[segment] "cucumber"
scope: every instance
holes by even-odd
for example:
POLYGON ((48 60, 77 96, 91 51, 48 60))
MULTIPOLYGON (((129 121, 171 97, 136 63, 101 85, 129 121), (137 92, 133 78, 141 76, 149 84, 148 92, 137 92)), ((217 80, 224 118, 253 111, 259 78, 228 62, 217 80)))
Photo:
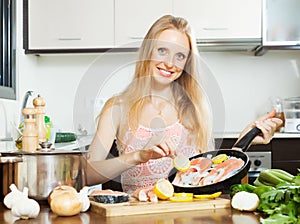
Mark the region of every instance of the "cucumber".
POLYGON ((284 180, 283 180, 273 173, 272 173, 271 169, 269 169, 261 171, 258 177, 258 180, 265 185, 273 186, 277 186, 276 185, 284 182, 284 180))
POLYGON ((57 132, 56 134, 55 143, 59 143, 70 142, 74 141, 78 138, 77 137, 75 133, 67 132, 57 132))
POLYGON ((257 186, 263 185, 270 186, 275 186, 282 183, 292 183, 294 179, 294 176, 291 174, 283 170, 279 169, 269 169, 261 171, 258 177, 255 181, 254 184, 257 186))
POLYGON ((295 176, 283 170, 279 169, 270 169, 271 173, 277 176, 278 177, 283 180, 291 183, 295 177, 295 176))

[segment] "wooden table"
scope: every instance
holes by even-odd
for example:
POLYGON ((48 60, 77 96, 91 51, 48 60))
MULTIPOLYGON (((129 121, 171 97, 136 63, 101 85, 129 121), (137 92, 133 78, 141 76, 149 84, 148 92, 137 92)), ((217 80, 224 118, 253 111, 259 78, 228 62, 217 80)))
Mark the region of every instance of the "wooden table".
POLYGON ((114 224, 112 223, 121 224, 196 224, 200 223, 207 224, 214 224, 218 223, 227 224, 239 224, 243 223, 252 224, 259 224, 259 216, 257 216, 252 213, 242 213, 229 208, 225 209, 219 209, 196 211, 174 212, 159 214, 140 215, 136 215, 113 217, 104 217, 91 211, 86 212, 72 217, 58 217, 51 212, 48 205, 42 205, 40 214, 36 219, 24 220, 19 220, 14 222, 9 209, 6 209, 2 202, 0 204, 0 223, 3 224, 74 224, 114 224))

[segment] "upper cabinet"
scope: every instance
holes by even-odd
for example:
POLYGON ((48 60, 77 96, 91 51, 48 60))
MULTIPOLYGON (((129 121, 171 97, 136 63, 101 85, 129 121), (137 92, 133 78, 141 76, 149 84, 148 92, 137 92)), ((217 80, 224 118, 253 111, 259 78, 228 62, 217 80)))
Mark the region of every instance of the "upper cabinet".
POLYGON ((217 38, 223 39, 230 38, 261 38, 261 0, 189 0, 174 0, 173 10, 174 8, 174 14, 178 16, 182 16, 188 19, 194 29, 197 40, 217 38))
POLYGON ((24 46, 25 50, 37 50, 70 49, 84 49, 95 48, 114 47, 114 2, 110 0, 24 0, 24 7, 28 9, 27 14, 23 16, 28 19, 24 21, 24 46))
POLYGON ((131 46, 138 48, 146 33, 154 21, 163 15, 168 14, 172 14, 172 0, 153 0, 149 1, 137 0, 115 0, 115 43, 116 47, 122 47, 120 48, 131 46))
POLYGON ((264 54, 269 50, 300 50, 300 15, 299 11, 300 5, 300 0, 263 0, 262 9, 262 22, 263 20, 262 29, 262 45, 256 49, 255 54, 256 56, 260 56, 264 54))
POLYGON ((246 39, 261 38, 261 0, 162 0, 154 0, 150 1, 146 0, 24 0, 24 47, 26 53, 51 53, 102 52, 112 49, 115 51, 121 51, 136 50, 140 45, 146 33, 155 20, 166 14, 171 14, 184 17, 188 19, 195 31, 198 43, 207 39, 246 39))
POLYGON ((300 0, 263 0, 263 9, 264 7, 263 16, 264 20, 263 27, 264 27, 263 32, 263 45, 269 46, 284 45, 300 45, 300 15, 299 11, 300 7, 300 0))

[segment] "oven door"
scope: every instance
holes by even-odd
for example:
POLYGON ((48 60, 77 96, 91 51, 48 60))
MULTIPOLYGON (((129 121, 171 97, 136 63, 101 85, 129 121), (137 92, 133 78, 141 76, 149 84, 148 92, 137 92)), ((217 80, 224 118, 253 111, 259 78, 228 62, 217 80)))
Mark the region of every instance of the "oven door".
POLYGON ((247 155, 248 155, 251 162, 251 165, 248 174, 248 182, 249 184, 253 184, 256 179, 259 175, 261 171, 267 169, 271 169, 272 164, 272 160, 271 151, 246 151, 247 155))

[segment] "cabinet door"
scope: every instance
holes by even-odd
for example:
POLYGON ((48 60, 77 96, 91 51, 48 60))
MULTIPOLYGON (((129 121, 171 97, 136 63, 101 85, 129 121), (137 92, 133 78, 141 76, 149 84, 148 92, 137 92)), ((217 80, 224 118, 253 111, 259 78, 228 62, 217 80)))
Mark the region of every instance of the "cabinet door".
POLYGON ((300 45, 300 15, 299 11, 300 5, 300 0, 288 0, 290 1, 283 0, 263 0, 263 20, 264 24, 263 35, 263 45, 271 46, 286 45, 300 45))
POLYGON ((213 39, 221 38, 219 39, 234 38, 261 38, 261 0, 188 0, 184 1, 180 0, 174 0, 174 15, 181 16, 187 18, 191 24, 194 30, 197 39, 213 39))
POLYGON ((113 1, 109 0, 28 0, 28 49, 68 49, 93 48, 112 47, 114 43, 114 35, 113 31, 114 21, 113 15, 114 5, 113 1))
POLYGON ((163 15, 167 14, 171 14, 172 10, 172 0, 154 0, 150 1, 146 0, 115 0, 115 35, 116 47, 126 47, 130 46, 134 47, 138 47, 146 34, 146 33, 155 20, 156 20, 163 15))
POLYGON ((300 139, 298 138, 287 138, 277 139, 275 137, 272 141, 272 167, 285 170, 293 174, 293 175, 297 175, 298 171, 300 167, 300 139))

